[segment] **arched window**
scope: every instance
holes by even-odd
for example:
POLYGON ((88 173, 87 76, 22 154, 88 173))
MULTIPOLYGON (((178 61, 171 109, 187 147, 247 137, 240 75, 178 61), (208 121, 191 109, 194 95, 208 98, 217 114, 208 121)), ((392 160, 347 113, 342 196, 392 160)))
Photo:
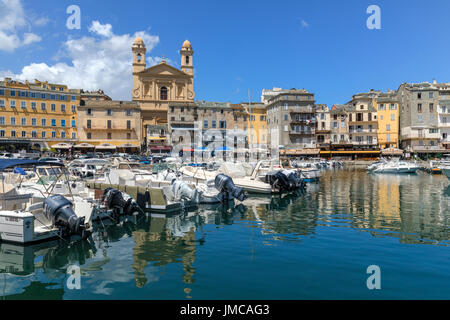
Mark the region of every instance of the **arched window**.
POLYGON ((137 61, 140 62, 141 62, 141 54, 138 54, 137 57, 137 61))
POLYGON ((168 91, 166 87, 162 87, 160 90, 160 99, 163 100, 167 100, 168 98, 168 91))
POLYGON ((189 58, 191 57, 187 56, 186 57, 186 64, 189 65, 189 60, 190 62, 189 58))

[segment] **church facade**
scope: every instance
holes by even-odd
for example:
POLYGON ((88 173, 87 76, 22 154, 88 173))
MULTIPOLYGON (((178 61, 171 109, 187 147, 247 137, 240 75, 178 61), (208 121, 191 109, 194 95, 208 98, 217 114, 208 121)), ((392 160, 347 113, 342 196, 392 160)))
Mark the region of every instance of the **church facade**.
POLYGON ((164 59, 157 65, 147 68, 146 65, 146 48, 142 38, 137 38, 133 44, 132 48, 133 58, 133 77, 132 100, 138 103, 141 110, 142 122, 142 129, 145 141, 159 141, 159 145, 167 144, 168 122, 168 116, 169 106, 174 103, 193 103, 195 96, 193 84, 193 56, 194 52, 189 41, 184 42, 180 51, 181 59, 181 70, 169 65, 164 59), (154 128, 158 128, 159 135, 154 136, 154 128))

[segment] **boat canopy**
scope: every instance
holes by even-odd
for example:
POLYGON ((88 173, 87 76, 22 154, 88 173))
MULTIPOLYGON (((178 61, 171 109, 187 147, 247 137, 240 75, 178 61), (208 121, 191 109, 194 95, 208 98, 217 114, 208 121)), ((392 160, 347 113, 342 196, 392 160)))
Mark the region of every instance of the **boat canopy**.
POLYGON ((19 166, 41 166, 45 165, 50 166, 57 166, 64 167, 64 164, 62 163, 46 161, 31 160, 23 159, 0 159, 0 171, 1 171, 7 168, 11 168, 19 166))

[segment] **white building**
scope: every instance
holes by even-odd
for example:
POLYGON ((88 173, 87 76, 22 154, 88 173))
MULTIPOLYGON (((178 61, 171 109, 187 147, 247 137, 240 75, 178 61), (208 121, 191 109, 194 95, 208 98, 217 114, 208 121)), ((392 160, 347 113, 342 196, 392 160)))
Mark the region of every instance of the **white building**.
POLYGON ((450 149, 450 95, 449 98, 445 98, 444 96, 440 96, 442 97, 440 101, 439 100, 438 113, 438 125, 440 136, 440 142, 444 148, 449 149, 450 149), (441 100, 444 99, 446 100, 441 100))

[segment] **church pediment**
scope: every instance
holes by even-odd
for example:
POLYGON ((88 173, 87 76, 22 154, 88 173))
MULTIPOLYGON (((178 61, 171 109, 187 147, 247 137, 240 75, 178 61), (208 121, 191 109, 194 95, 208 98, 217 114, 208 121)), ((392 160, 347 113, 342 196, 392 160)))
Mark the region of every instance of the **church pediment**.
POLYGON ((180 77, 191 77, 188 74, 178 69, 171 66, 164 62, 162 62, 159 64, 151 67, 144 70, 140 72, 139 73, 140 76, 162 76, 175 77, 173 76, 180 77))

